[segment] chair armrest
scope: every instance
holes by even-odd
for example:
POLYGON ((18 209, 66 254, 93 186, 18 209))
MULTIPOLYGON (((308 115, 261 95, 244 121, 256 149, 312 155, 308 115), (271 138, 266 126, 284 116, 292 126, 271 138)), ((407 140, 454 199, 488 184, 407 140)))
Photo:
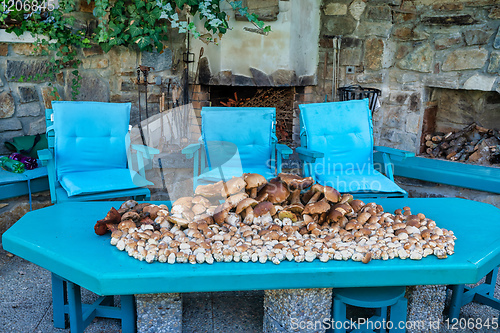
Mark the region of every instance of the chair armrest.
POLYGON ((49 161, 53 159, 52 153, 51 153, 49 149, 42 149, 44 150, 39 150, 37 153, 39 158, 42 163, 43 166, 46 166, 48 162, 49 161))
POLYGON ((183 149, 181 150, 182 154, 186 155, 186 158, 189 159, 193 158, 194 154, 203 147, 201 143, 196 143, 194 144, 189 145, 183 149))
POLYGON ((287 146, 283 144, 276 144, 276 149, 279 154, 282 155, 283 158, 287 159, 293 152, 293 150, 287 146))
POLYGON ((374 151, 376 151, 382 153, 389 154, 391 158, 393 158, 396 160, 403 160, 406 158, 415 156, 415 154, 411 152, 383 146, 374 146, 374 151))
POLYGON ((142 145, 132 145, 132 149, 136 150, 146 155, 152 155, 159 154, 160 151, 158 149, 142 145))
POLYGON ((295 149, 298 154, 300 159, 306 162, 309 162, 314 163, 317 158, 321 158, 324 157, 324 153, 316 151, 311 150, 303 147, 298 147, 295 149))

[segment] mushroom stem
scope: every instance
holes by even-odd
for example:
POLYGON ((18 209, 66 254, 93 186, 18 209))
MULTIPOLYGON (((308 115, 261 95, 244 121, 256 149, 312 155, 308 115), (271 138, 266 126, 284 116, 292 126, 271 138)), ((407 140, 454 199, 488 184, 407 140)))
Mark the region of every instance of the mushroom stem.
POLYGON ((291 195, 290 204, 290 205, 295 204, 301 203, 300 202, 300 194, 301 190, 300 189, 296 189, 294 190, 293 191, 291 195))
POLYGON ((322 193, 318 191, 319 192, 315 192, 314 194, 308 202, 308 204, 317 202, 319 198, 322 193))
POLYGON ((257 195, 257 187, 253 188, 252 188, 250 192, 250 198, 255 199, 257 195))

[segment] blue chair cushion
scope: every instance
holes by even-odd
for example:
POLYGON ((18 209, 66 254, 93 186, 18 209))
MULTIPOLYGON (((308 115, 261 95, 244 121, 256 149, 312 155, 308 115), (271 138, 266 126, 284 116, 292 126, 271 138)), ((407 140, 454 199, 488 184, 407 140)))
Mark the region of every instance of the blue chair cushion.
POLYGON ((339 102, 305 104, 299 105, 301 112, 301 136, 307 141, 301 143, 303 147, 324 153, 324 157, 316 160, 316 172, 323 174, 335 173, 334 171, 350 169, 371 169, 373 164, 373 136, 371 116, 371 112, 368 106, 368 99, 339 102))
POLYGON ((126 151, 130 142, 128 135, 131 103, 74 102, 62 101, 56 101, 52 103, 54 115, 55 147, 56 157, 55 155, 57 179, 61 181, 65 174, 111 169, 124 169, 123 173, 128 172, 126 151))
POLYGON ((61 186, 65 189, 69 197, 76 195, 113 191, 136 188, 154 184, 139 176, 135 171, 127 169, 108 169, 106 170, 98 170, 70 173, 63 175, 60 181, 61 186))
POLYGON ((331 186, 338 190, 341 193, 350 193, 354 194, 359 193, 359 194, 366 193, 399 193, 406 194, 406 192, 387 177, 372 168, 373 169, 357 170, 351 170, 340 172, 324 174, 316 172, 315 175, 315 179, 322 185, 326 185, 331 186))
POLYGON ((216 167, 211 170, 207 168, 201 173, 198 179, 198 185, 203 185, 208 184, 222 180, 227 181, 234 177, 239 177, 243 175, 243 173, 258 173, 264 176, 268 180, 275 177, 271 169, 264 167, 241 168, 223 167, 220 168, 216 167))
MULTIPOLYGON (((223 164, 227 167, 241 167, 248 169, 256 167, 269 166, 272 158, 273 136, 273 128, 275 113, 275 108, 245 108, 204 107, 201 112, 202 120, 202 138, 206 148, 207 158, 209 166, 218 166, 223 164), (211 155, 210 142, 226 142, 229 146, 234 145, 240 157, 229 162, 226 152, 215 156, 211 155)), ((230 148, 225 151, 230 153, 234 148, 230 148)))

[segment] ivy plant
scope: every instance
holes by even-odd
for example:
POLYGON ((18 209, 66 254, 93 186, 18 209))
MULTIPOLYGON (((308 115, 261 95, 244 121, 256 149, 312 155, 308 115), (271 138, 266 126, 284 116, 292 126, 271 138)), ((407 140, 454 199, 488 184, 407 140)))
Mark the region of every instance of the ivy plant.
MULTIPOLYGON (((79 92, 81 77, 78 70, 81 60, 77 57, 79 49, 90 47, 95 44, 99 44, 105 53, 115 46, 133 47, 141 51, 162 51, 167 40, 169 28, 177 28, 179 33, 190 33, 194 38, 198 38, 207 43, 212 42, 216 43, 229 29, 227 13, 221 10, 220 0, 95 0, 93 14, 98 19, 98 28, 89 36, 85 30, 75 28, 75 17, 70 14, 76 10, 75 0, 59 0, 56 8, 52 0, 14 0, 23 2, 23 8, 14 12, 4 6, 5 2, 0 2, 0 25, 11 23, 6 32, 12 32, 19 36, 28 31, 37 38, 36 45, 41 48, 42 55, 50 55, 50 65, 45 74, 36 77, 18 78, 22 81, 41 80, 56 81, 56 75, 65 69, 72 69, 71 90, 72 99, 75 99, 79 92), (185 18, 198 16, 206 31, 199 32, 194 24, 185 18)), ((265 35, 270 31, 270 27, 258 20, 256 15, 249 13, 247 8, 242 6, 242 1, 226 0, 233 9, 246 17, 265 35)), ((90 4, 91 0, 83 0, 90 4)))

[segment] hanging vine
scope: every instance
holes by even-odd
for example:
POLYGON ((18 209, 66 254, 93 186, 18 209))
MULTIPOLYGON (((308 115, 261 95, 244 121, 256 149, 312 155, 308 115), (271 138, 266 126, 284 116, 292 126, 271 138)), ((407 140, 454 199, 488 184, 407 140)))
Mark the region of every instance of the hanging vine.
MULTIPOLYGON (((93 14, 98 21, 97 29, 90 35, 83 29, 75 28, 75 17, 70 14, 76 10, 76 0, 59 0, 57 8, 52 0, 5 0, 0 3, 0 25, 7 25, 7 32, 12 32, 19 36, 27 31, 36 37, 36 49, 41 50, 42 54, 50 56, 50 65, 45 74, 32 77, 19 77, 19 81, 46 80, 51 84, 56 81, 56 75, 65 69, 72 68, 71 93, 74 100, 79 92, 81 78, 79 71, 80 61, 77 50, 99 44, 105 53, 115 46, 133 47, 141 51, 162 51, 167 40, 169 28, 178 29, 179 33, 190 33, 194 38, 198 38, 206 43, 217 43, 230 28, 228 24, 228 14, 221 10, 220 0, 95 0, 93 14), (205 31, 199 31, 193 22, 188 23, 187 16, 198 17, 203 24, 205 31)), ((255 14, 250 14, 240 1, 225 0, 237 11, 255 25, 264 35, 272 29, 259 20, 255 14)), ((92 0, 82 0, 90 4, 92 0)))

